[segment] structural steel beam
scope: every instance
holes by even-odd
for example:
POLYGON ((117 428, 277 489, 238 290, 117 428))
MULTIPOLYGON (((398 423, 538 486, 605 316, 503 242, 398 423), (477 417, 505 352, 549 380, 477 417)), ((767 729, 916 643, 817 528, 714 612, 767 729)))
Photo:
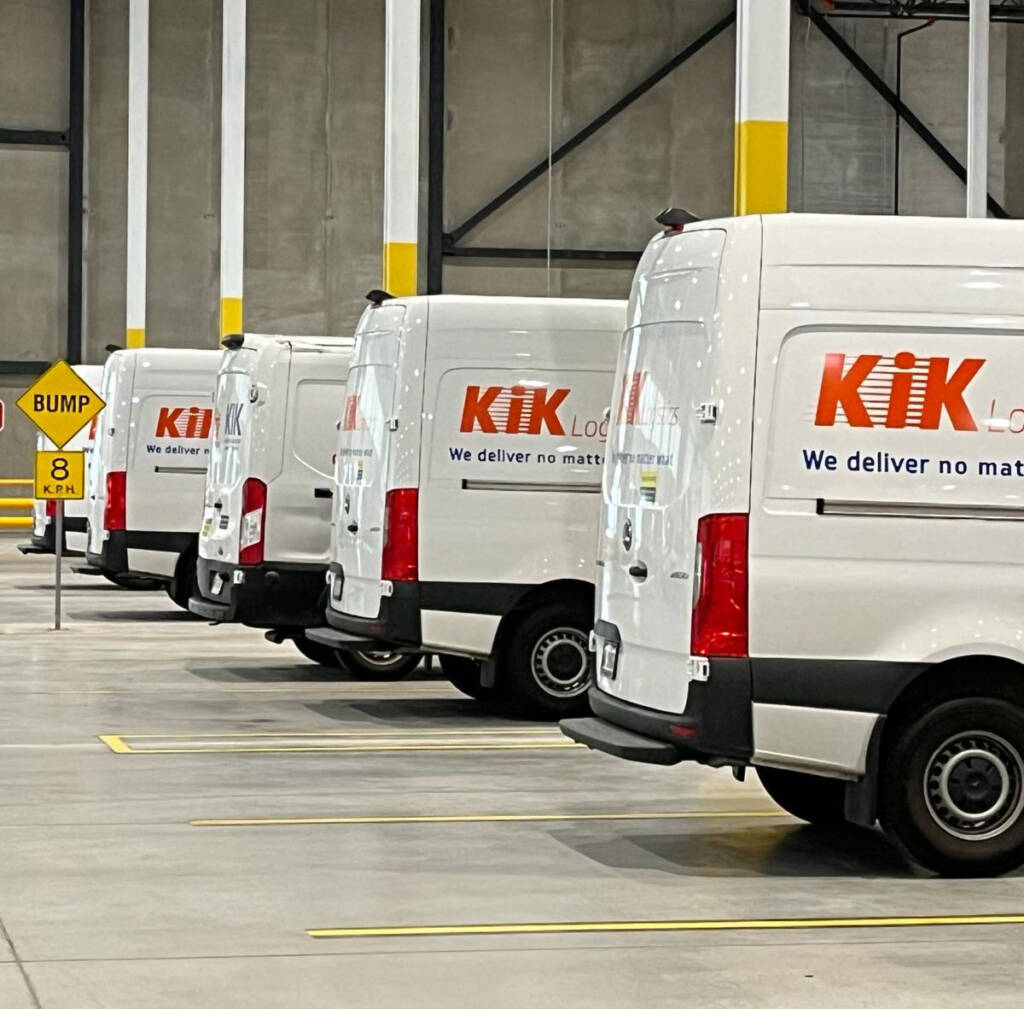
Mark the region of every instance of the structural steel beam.
POLYGON ((450 232, 446 237, 451 244, 455 244, 474 228, 507 203, 520 192, 548 171, 549 166, 559 162, 661 81, 706 46, 734 23, 736 19, 736 12, 730 12, 701 36, 669 60, 552 152, 550 159, 546 156, 495 197, 450 232))
MULTIPOLYGON (((890 87, 830 23, 826 17, 807 0, 798 0, 801 10, 822 33, 846 58, 884 100, 891 106, 925 143, 962 182, 967 183, 967 169, 923 122, 895 93, 890 87)), ((1010 214, 989 194, 987 200, 988 209, 998 218, 1008 218, 1010 214)))
POLYGON ((67 269, 66 359, 72 364, 82 363, 83 254, 84 206, 84 95, 85 59, 85 0, 71 0, 69 7, 70 28, 69 37, 69 124, 65 135, 68 154, 68 222, 67 269))
POLYGON ((445 65, 446 33, 445 0, 430 0, 428 94, 428 198, 427 221, 427 267, 426 294, 442 293, 443 288, 444 230, 444 158, 445 108, 445 65))
MULTIPOLYGON (((458 246, 446 242, 444 249, 444 255, 455 258, 545 260, 550 256, 547 248, 527 248, 458 246)), ((589 261, 613 263, 637 263, 642 253, 630 250, 589 250, 554 248, 550 252, 551 260, 574 261, 589 261)))

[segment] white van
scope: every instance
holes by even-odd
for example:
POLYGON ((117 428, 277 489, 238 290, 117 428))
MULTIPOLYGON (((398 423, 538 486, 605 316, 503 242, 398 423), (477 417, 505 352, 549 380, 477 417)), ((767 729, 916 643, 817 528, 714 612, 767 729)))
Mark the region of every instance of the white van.
POLYGON ((302 654, 323 665, 341 667, 358 675, 404 675, 418 664, 418 656, 347 653, 305 640, 301 630, 322 624, 326 602, 325 574, 328 564, 334 449, 354 340, 341 338, 238 335, 225 339, 214 404, 214 431, 200 536, 197 584, 188 606, 193 613, 215 622, 237 622, 271 630, 271 641, 293 640, 302 654))
POLYGON ((1024 223, 998 221, 781 215, 689 224, 654 237, 638 267, 618 370, 605 480, 596 629, 597 681, 589 696, 595 717, 562 723, 571 738, 628 759, 668 764, 687 759, 742 769, 753 764, 770 795, 795 816, 814 822, 880 823, 907 857, 937 872, 953 874, 998 874, 1024 862, 1024 483, 1024 393, 1024 223))
POLYGON ((584 708, 591 667, 586 645, 593 614, 593 565, 607 406, 616 352, 624 324, 625 301, 435 296, 384 300, 374 291, 375 303, 365 310, 357 331, 356 359, 350 374, 337 458, 328 628, 306 632, 313 641, 334 647, 379 645, 441 653, 442 668, 456 686, 475 697, 491 693, 521 711, 548 717, 584 708))
MULTIPOLYGON (((24 554, 55 554, 56 543, 55 530, 56 502, 36 499, 33 506, 33 533, 29 543, 19 545, 19 550, 24 554)), ((63 555, 70 557, 83 557, 85 553, 88 501, 86 497, 80 500, 69 500, 64 502, 63 533, 63 555)), ((86 471, 88 473, 97 427, 97 417, 83 428, 63 447, 70 452, 84 452, 86 471)), ((100 365, 73 365, 73 371, 98 393, 103 369, 100 365)), ((36 452, 53 451, 57 447, 39 432, 36 439, 36 452)))
POLYGON ((100 416, 88 486, 89 503, 87 560, 110 577, 153 578, 163 581, 172 600, 186 609, 195 577, 198 533, 202 518, 203 493, 209 460, 213 415, 212 403, 220 351, 140 348, 113 352, 104 367, 100 394, 106 404, 100 416))

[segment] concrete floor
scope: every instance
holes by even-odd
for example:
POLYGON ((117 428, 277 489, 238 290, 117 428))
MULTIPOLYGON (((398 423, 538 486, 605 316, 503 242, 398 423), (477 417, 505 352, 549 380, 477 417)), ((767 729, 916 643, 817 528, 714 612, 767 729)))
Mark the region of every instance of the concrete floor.
POLYGON ((21 558, 7 536, 0 539, 0 920, 0 1008, 71 1009, 138 1005, 153 1009, 479 1007, 761 1007, 934 1006, 941 1002, 1021 1007, 1022 925, 766 930, 547 933, 311 938, 307 930, 390 926, 959 915, 1024 912, 1024 877, 982 881, 927 880, 906 870, 877 833, 858 831, 825 836, 776 812, 758 786, 700 767, 646 768, 567 746, 549 729, 495 718, 428 672, 396 685, 334 681, 287 646, 271 646, 256 632, 193 622, 159 593, 127 593, 98 580, 68 574, 65 632, 52 633, 52 558, 21 558), (563 814, 565 820, 195 825, 195 820, 461 815, 563 814), (700 819, 572 819, 572 815, 650 812, 701 812, 700 819))

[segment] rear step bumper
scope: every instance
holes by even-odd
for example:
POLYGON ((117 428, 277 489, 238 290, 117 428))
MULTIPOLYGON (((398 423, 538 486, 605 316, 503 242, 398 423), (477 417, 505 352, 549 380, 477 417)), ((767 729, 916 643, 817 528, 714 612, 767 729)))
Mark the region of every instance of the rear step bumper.
POLYGON ((197 564, 198 590, 189 601, 189 611, 205 619, 224 623, 236 622, 259 628, 293 628, 298 631, 322 623, 326 594, 325 565, 288 562, 266 561, 258 565, 241 565, 199 557, 197 564))
POLYGON ((669 743, 659 741, 619 727, 596 717, 561 720, 559 724, 563 733, 571 739, 587 746, 627 760, 660 765, 673 765, 684 760, 685 756, 679 748, 669 743))
POLYGON ((212 602, 200 596, 193 595, 188 601, 188 608, 191 613, 203 619, 218 623, 231 622, 231 607, 226 604, 212 602))
POLYGON ((103 570, 89 563, 72 565, 71 569, 74 573, 87 576, 103 576, 103 570))
POLYGON ((305 632, 305 637, 315 643, 342 650, 391 651, 409 654, 415 654, 417 650, 388 644, 379 639, 342 631, 331 627, 308 628, 305 632))
POLYGON ((34 542, 18 544, 17 548, 22 555, 54 554, 54 550, 43 545, 34 542))

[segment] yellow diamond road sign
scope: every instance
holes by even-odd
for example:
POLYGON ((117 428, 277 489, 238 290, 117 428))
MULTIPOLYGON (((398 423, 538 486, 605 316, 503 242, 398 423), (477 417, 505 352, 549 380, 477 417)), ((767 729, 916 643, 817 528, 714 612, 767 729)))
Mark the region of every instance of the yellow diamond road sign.
POLYGON ((35 498, 42 500, 80 500, 84 498, 85 482, 85 452, 39 451, 36 455, 35 486, 35 498))
POLYGON ((60 360, 46 372, 22 395, 17 404, 50 441, 61 448, 106 405, 83 379, 79 377, 65 361, 60 360))

